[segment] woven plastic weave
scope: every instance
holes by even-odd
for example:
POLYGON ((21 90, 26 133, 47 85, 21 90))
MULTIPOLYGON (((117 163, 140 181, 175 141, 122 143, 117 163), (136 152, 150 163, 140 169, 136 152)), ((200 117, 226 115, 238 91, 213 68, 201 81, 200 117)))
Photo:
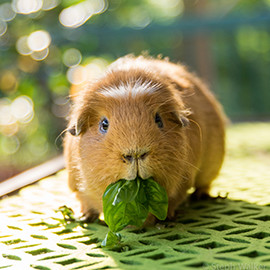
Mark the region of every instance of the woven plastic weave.
POLYGON ((213 186, 212 193, 215 197, 219 194, 223 197, 227 194, 227 198, 218 198, 195 202, 188 202, 180 207, 176 222, 166 222, 159 224, 155 227, 142 229, 128 228, 122 231, 124 245, 113 250, 101 249, 100 244, 108 230, 106 226, 100 223, 90 224, 80 224, 73 222, 66 224, 61 223, 61 214, 54 211, 64 204, 77 211, 78 204, 74 197, 67 188, 65 170, 36 184, 22 189, 18 195, 11 196, 0 201, 0 269, 14 269, 18 270, 33 269, 51 270, 60 269, 208 269, 270 269, 270 179, 266 164, 270 160, 264 158, 255 159, 247 154, 238 156, 229 150, 229 156, 226 161, 222 173, 213 186), (241 165, 236 166, 237 159, 242 160, 241 165))

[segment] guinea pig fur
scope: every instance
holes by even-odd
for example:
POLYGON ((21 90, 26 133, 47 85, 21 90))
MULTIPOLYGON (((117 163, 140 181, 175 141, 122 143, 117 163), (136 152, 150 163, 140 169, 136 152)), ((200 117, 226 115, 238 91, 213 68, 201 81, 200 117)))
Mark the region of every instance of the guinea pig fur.
POLYGON ((104 75, 79 93, 75 100, 71 111, 69 124, 64 143, 64 150, 67 166, 70 187, 76 194, 81 203, 81 209, 84 216, 90 221, 95 219, 102 211, 102 195, 108 185, 121 179, 133 180, 139 175, 143 180, 151 177, 166 189, 169 200, 168 218, 173 218, 176 210, 180 203, 186 198, 188 189, 194 187, 198 193, 207 193, 212 181, 217 175, 223 162, 224 152, 224 135, 225 117, 220 105, 204 84, 194 75, 190 73, 180 64, 174 64, 166 60, 155 59, 143 57, 126 56, 112 63, 104 75))

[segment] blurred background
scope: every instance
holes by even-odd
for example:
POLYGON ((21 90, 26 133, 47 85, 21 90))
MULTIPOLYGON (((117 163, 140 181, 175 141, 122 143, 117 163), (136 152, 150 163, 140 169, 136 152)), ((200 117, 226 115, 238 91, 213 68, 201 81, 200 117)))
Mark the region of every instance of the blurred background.
POLYGON ((76 91, 85 83, 92 80, 115 59, 129 53, 139 54, 144 51, 154 56, 160 55, 169 56, 172 61, 180 61, 205 80, 223 105, 226 113, 233 122, 246 121, 270 121, 270 0, 84 0, 0 0, 0 181, 34 165, 58 155, 62 150, 62 136, 58 137, 65 128, 67 115, 69 110, 69 91, 76 91))

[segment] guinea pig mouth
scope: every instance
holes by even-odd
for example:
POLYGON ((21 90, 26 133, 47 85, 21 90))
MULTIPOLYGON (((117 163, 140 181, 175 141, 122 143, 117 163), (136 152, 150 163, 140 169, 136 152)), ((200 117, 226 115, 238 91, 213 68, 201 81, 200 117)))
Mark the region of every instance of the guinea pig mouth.
POLYGON ((154 179, 152 180, 156 181, 155 180, 152 176, 142 177, 141 177, 138 173, 136 178, 138 178, 142 180, 154 179))
POLYGON ((153 179, 155 181, 154 177, 151 176, 143 177, 138 174, 137 175, 134 179, 134 177, 130 178, 124 178, 123 180, 123 178, 116 181, 116 182, 120 180, 133 181, 137 179, 143 180, 144 181, 149 179, 153 179))
POLYGON ((143 172, 138 171, 137 174, 136 178, 134 179, 139 179, 144 181, 149 179, 153 179, 155 182, 155 178, 151 175, 146 172, 141 171, 143 172))
POLYGON ((153 178, 152 174, 150 172, 147 167, 138 166, 137 174, 136 177, 142 179, 142 180, 146 180, 150 178, 153 178))

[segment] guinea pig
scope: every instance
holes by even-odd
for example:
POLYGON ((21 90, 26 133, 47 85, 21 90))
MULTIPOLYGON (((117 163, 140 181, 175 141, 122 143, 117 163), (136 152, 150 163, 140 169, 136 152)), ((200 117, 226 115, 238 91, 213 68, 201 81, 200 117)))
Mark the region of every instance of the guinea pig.
POLYGON ((112 63, 101 77, 79 93, 75 100, 71 110, 68 128, 64 141, 64 150, 66 161, 70 188, 75 191, 81 203, 82 214, 90 221, 96 219, 103 210, 102 201, 103 194, 108 185, 121 179, 132 180, 138 176, 143 179, 152 178, 166 189, 169 201, 168 210, 168 218, 173 218, 178 207, 187 197, 187 192, 191 187, 195 188, 197 194, 207 194, 213 179, 217 176, 222 164, 224 156, 225 118, 223 111, 220 105, 201 80, 189 72, 184 66, 164 60, 140 56, 125 56, 112 63))

